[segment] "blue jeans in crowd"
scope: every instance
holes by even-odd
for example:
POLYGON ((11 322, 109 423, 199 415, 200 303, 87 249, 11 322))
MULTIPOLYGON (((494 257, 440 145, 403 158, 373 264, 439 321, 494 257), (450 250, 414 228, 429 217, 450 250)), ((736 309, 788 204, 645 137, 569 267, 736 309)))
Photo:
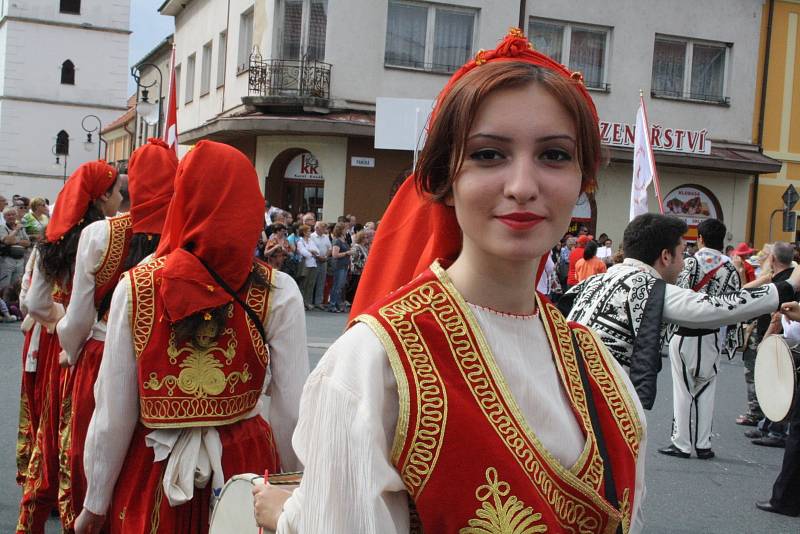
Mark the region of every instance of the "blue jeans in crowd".
POLYGON ((348 270, 347 268, 339 269, 338 268, 334 270, 333 281, 330 297, 329 309, 337 309, 343 311, 344 309, 344 301, 343 296, 346 283, 348 270))

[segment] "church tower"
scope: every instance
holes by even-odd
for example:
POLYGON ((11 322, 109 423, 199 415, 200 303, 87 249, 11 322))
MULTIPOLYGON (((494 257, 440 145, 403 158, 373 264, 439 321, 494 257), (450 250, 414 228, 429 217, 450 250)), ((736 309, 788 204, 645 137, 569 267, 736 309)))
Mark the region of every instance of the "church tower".
MULTIPOLYGON (((109 124, 127 109, 127 97, 130 0, 0 0, 0 193, 10 199, 13 193, 28 197, 42 196, 54 201, 64 179, 81 163, 97 159, 100 128, 109 124)), ((105 145, 100 143, 100 157, 105 158, 105 145)))

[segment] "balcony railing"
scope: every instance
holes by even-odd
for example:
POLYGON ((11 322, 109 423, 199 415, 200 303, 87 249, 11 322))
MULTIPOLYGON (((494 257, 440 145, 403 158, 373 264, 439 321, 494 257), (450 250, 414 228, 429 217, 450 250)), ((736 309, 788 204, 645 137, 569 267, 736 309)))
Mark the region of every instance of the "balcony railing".
POLYGON ((328 101, 330 98, 331 64, 313 60, 303 59, 297 60, 275 59, 263 59, 259 53, 255 53, 250 57, 249 66, 249 96, 262 97, 283 97, 304 99, 308 98, 328 101))
POLYGON ((690 102, 721 105, 726 106, 730 105, 730 98, 722 95, 718 93, 714 94, 694 93, 685 93, 682 91, 676 91, 661 89, 651 89, 651 96, 655 98, 660 98, 685 101, 690 102))

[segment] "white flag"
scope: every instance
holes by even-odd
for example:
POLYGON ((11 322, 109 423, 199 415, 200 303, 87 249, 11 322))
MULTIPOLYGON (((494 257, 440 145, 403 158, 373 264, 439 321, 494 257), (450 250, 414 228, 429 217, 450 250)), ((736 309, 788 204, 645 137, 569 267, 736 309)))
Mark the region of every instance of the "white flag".
POLYGON ((647 189, 653 180, 658 180, 650 141, 648 124, 643 100, 640 99, 640 104, 637 114, 633 159, 633 169, 630 214, 631 220, 637 216, 648 212, 648 198, 647 189))

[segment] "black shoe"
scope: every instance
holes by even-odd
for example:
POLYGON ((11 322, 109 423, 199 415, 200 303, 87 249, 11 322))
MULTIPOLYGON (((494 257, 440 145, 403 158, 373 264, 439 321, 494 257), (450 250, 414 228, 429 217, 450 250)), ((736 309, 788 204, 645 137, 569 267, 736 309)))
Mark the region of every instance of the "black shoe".
POLYGON ((694 451, 696 451, 696 455, 698 459, 702 459, 704 460, 711 459, 715 457, 715 453, 711 448, 703 449, 698 448, 694 451))
POLYGON ((760 509, 760 510, 792 517, 797 517, 800 513, 800 512, 790 512, 779 509, 772 505, 771 501, 756 501, 755 504, 756 508, 760 509))
POLYGON ((785 438, 774 437, 770 436, 766 436, 764 437, 752 440, 753 444, 762 446, 780 448, 785 448, 785 438))
POLYGON ((685 459, 690 458, 690 454, 682 451, 674 445, 670 445, 668 446, 657 450, 660 453, 666 455, 685 459))
POLYGON ((752 439, 756 439, 765 437, 765 433, 758 429, 751 429, 744 432, 745 437, 752 439))

